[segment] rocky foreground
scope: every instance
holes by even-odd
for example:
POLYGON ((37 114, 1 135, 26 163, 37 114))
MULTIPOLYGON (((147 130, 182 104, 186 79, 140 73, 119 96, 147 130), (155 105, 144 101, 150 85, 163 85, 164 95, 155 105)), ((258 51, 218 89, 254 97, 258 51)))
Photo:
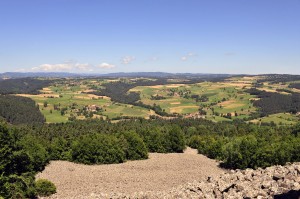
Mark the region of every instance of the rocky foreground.
POLYGON ((229 199, 237 198, 235 199, 244 198, 260 198, 295 199, 300 199, 300 163, 295 163, 293 164, 289 164, 285 166, 275 166, 264 169, 260 169, 254 170, 250 169, 242 170, 232 170, 217 178, 208 177, 207 181, 200 181, 186 184, 172 189, 168 191, 154 192, 141 192, 130 195, 115 194, 111 195, 91 195, 91 198, 171 198, 220 198, 229 199))
POLYGON ((188 148, 184 153, 173 153, 169 154, 153 153, 149 153, 149 159, 145 160, 129 161, 121 164, 91 165, 76 164, 71 162, 63 161, 53 161, 47 166, 43 172, 38 174, 36 178, 43 178, 51 181, 57 186, 57 193, 49 198, 61 199, 86 198, 109 198, 110 193, 121 193, 124 195, 131 195, 137 192, 158 192, 171 189, 180 185, 199 180, 204 180, 211 176, 216 178, 226 171, 218 167, 218 162, 197 153, 197 150, 188 148))
POLYGON ((72 199, 117 198, 130 199, 128 198, 158 199, 163 198, 167 199, 180 198, 220 198, 224 199, 229 198, 236 199, 245 198, 251 198, 300 199, 300 163, 288 164, 284 166, 277 166, 269 167, 265 169, 227 170, 220 169, 217 162, 198 154, 196 150, 188 148, 183 154, 150 154, 149 160, 132 161, 121 164, 103 165, 84 165, 63 161, 54 161, 41 173, 36 177, 50 179, 57 187, 57 193, 49 197, 49 199, 72 199))

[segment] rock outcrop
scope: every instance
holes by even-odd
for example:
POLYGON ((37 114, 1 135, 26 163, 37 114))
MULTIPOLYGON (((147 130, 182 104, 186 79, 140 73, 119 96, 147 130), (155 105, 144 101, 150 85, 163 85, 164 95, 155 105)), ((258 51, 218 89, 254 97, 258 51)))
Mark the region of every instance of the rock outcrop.
MULTIPOLYGON (((108 197, 115 198, 181 198, 204 198, 211 199, 215 198, 234 199, 241 199, 239 198, 248 199, 255 198, 259 199, 270 198, 275 198, 279 199, 284 198, 296 199, 300 198, 300 163, 295 163, 293 164, 288 164, 284 166, 274 166, 263 169, 260 168, 256 170, 251 169, 241 170, 232 170, 217 178, 213 178, 209 177, 206 181, 195 182, 183 185, 172 189, 168 191, 158 192, 145 192, 135 193, 129 196, 118 194, 113 194, 108 197)), ((97 196, 95 194, 92 198, 106 198, 108 195, 97 196)))

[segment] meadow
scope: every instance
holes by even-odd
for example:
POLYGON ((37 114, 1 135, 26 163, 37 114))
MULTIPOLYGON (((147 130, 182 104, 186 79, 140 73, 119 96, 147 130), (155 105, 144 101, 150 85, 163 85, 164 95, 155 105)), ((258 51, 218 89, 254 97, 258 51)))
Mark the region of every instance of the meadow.
POLYGON ((67 122, 68 120, 92 118, 101 118, 105 119, 109 118, 112 119, 120 117, 136 117, 149 118, 151 111, 141 107, 117 103, 113 102, 109 97, 90 94, 88 94, 96 88, 100 88, 103 83, 110 81, 94 80, 67 80, 59 82, 49 87, 43 88, 38 95, 20 94, 16 94, 19 96, 29 97, 35 101, 39 107, 40 110, 46 118, 46 123, 56 123, 67 122), (99 108, 96 110, 89 110, 93 106, 99 108))
MULTIPOLYGON (((205 118, 216 122, 221 121, 231 121, 235 119, 249 120, 255 123, 268 123, 273 122, 276 124, 293 124, 299 120, 298 115, 280 113, 263 117, 255 118, 251 119, 253 114, 257 113, 258 109, 252 103, 260 99, 251 94, 247 91, 252 88, 269 92, 288 95, 292 92, 300 92, 300 90, 295 88, 289 88, 289 84, 294 82, 278 83, 270 82, 256 83, 263 78, 260 76, 238 76, 215 82, 204 81, 197 83, 186 84, 181 80, 176 82, 170 79, 167 84, 144 86, 137 86, 128 90, 127 94, 134 92, 139 94, 140 98, 138 101, 146 105, 155 106, 159 106, 164 112, 186 118, 205 118)), ((45 117, 47 123, 58 123, 78 119, 97 118, 117 120, 136 117, 149 119, 152 116, 159 116, 155 111, 150 108, 136 104, 127 104, 114 101, 109 97, 90 94, 104 88, 106 83, 117 82, 124 82, 129 85, 141 79, 137 78, 117 78, 115 79, 59 79, 49 86, 42 89, 39 94, 35 95, 25 94, 16 94, 20 96, 28 97, 34 100, 45 117)), ((156 79, 146 79, 143 81, 153 81, 156 79)))
POLYGON ((217 121, 228 119, 219 116, 227 115, 231 115, 231 117, 244 118, 257 110, 252 104, 252 100, 256 97, 251 95, 244 90, 251 88, 252 83, 247 78, 247 81, 242 78, 238 79, 234 78, 224 82, 205 82, 194 84, 175 84, 151 86, 139 86, 129 90, 132 92, 140 92, 141 100, 144 104, 152 105, 154 104, 158 105, 168 113, 175 113, 183 115, 187 115, 197 113, 201 109, 206 112, 206 118, 217 121), (159 98, 155 98, 155 96, 159 96, 159 98))

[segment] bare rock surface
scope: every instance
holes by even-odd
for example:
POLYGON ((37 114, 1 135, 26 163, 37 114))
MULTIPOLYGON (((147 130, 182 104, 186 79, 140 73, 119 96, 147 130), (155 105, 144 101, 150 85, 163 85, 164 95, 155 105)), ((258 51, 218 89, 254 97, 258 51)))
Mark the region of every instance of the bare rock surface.
POLYGON ((65 161, 52 161, 43 172, 38 174, 36 178, 42 178, 51 180, 57 186, 57 193, 49 198, 108 198, 111 196, 118 197, 141 194, 147 192, 152 193, 169 189, 196 180, 204 180, 210 176, 217 177, 225 171, 220 169, 217 162, 197 153, 197 151, 187 147, 186 153, 178 154, 179 153, 168 154, 150 153, 148 160, 130 161, 121 164, 99 165, 87 165, 77 164, 65 161))
POLYGON ((127 199, 131 198, 156 199, 164 198, 167 199, 179 198, 183 199, 192 198, 204 198, 211 199, 215 198, 226 199, 237 199, 241 198, 248 199, 255 198, 259 199, 270 198, 280 198, 300 199, 300 163, 288 164, 284 166, 273 166, 265 169, 227 170, 220 169, 216 161, 209 159, 204 156, 196 154, 194 150, 189 148, 182 154, 150 154, 149 160, 133 161, 122 164, 103 165, 93 166, 81 165, 63 161, 54 161, 41 173, 36 177, 49 179, 56 184, 58 192, 50 197, 51 198, 111 198, 120 198, 127 199))
POLYGON ((119 194, 98 196, 99 198, 103 197, 118 198, 156 198, 154 199, 163 198, 167 199, 178 198, 182 199, 195 198, 202 198, 211 199, 215 198, 220 199, 250 199, 254 198, 259 199, 300 199, 300 163, 295 163, 293 164, 288 164, 284 166, 275 166, 264 169, 260 169, 254 170, 250 169, 242 170, 232 170, 216 178, 214 177, 210 177, 203 181, 196 181, 179 186, 166 191, 138 193, 131 195, 123 195, 119 194))

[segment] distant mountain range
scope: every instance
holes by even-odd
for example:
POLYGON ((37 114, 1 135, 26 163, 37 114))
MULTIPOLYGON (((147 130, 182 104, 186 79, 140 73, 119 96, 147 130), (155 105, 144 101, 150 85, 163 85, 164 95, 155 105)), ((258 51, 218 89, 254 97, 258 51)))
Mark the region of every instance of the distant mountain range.
POLYGON ((20 78, 33 77, 54 78, 64 78, 85 77, 105 77, 109 78, 110 77, 114 78, 119 77, 146 77, 167 78, 209 78, 228 77, 233 76, 235 75, 225 74, 217 74, 195 73, 176 73, 154 72, 131 72, 127 73, 123 72, 118 73, 98 74, 80 74, 76 73, 54 72, 30 72, 26 73, 18 72, 8 72, 0 74, 0 78, 3 79, 20 78))

